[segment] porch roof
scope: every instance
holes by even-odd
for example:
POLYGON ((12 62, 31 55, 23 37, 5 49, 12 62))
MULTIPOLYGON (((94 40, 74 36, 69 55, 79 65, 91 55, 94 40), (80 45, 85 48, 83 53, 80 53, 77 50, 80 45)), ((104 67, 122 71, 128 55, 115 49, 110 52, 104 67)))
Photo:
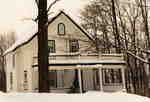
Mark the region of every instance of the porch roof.
MULTIPOLYGON (((109 68, 110 69, 111 68, 112 69, 125 68, 125 63, 126 65, 125 61, 114 62, 112 63, 108 62, 110 63, 106 62, 104 63, 103 61, 99 61, 99 64, 98 62, 92 63, 53 63, 49 64, 49 70, 57 70, 72 69, 94 69, 105 68, 109 68)), ((32 67, 37 69, 38 67, 37 63, 36 65, 33 65, 32 67)))

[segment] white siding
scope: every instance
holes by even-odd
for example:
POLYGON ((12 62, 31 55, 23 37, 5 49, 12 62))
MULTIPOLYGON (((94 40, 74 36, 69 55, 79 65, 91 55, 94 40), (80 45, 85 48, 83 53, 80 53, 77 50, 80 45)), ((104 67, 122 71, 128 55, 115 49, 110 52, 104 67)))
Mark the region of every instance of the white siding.
POLYGON ((86 49, 85 45, 89 45, 90 42, 90 40, 87 37, 84 33, 80 31, 81 30, 77 28, 64 14, 61 14, 58 18, 54 19, 56 20, 50 24, 48 28, 48 39, 51 40, 55 39, 56 47, 56 53, 59 54, 65 53, 69 52, 69 39, 73 38, 76 39, 79 40, 79 43, 79 47, 82 49, 79 49, 80 51, 86 49), (65 28, 66 32, 64 36, 62 35, 63 36, 58 35, 57 31, 58 29, 58 24, 61 23, 65 24, 65 28), (83 43, 83 41, 81 40, 84 40, 85 40, 83 43), (88 41, 89 41, 89 42, 85 42, 86 41, 88 41), (80 40, 78 39, 82 39, 80 40))

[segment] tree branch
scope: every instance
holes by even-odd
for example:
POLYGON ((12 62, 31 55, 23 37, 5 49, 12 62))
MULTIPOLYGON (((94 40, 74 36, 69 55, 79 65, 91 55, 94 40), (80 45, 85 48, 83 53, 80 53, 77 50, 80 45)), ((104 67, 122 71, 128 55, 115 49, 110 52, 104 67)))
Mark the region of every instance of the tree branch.
MULTIPOLYGON (((48 16, 52 14, 53 12, 48 13, 54 4, 55 4, 59 1, 61 0, 56 0, 54 1, 50 4, 48 8, 47 13, 48 16)), ((37 22, 39 18, 38 15, 35 19, 31 18, 26 18, 22 19, 23 21, 27 20, 31 20, 37 23, 37 22)), ((35 0, 35 1, 37 5, 38 8, 39 5, 39 0, 35 0)))
POLYGON ((150 63, 140 57, 133 54, 132 52, 128 51, 127 50, 127 54, 129 54, 139 60, 147 64, 150 64, 150 63))
POLYGON ((57 3, 57 2, 61 0, 56 0, 52 2, 49 6, 47 10, 47 12, 49 12, 53 5, 57 3))
POLYGON ((35 1, 37 5, 38 8, 39 5, 39 0, 35 0, 35 1))

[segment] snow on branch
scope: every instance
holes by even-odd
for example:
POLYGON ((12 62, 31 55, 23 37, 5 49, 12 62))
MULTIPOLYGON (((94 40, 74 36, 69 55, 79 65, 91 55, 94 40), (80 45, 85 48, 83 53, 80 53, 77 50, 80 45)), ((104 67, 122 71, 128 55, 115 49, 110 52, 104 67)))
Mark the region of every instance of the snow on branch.
POLYGON ((150 54, 150 50, 142 50, 142 52, 147 53, 145 54, 150 54))
POLYGON ((38 7, 39 3, 39 0, 35 0, 35 1, 38 7))
POLYGON ((150 64, 150 63, 140 57, 133 54, 132 52, 128 51, 127 50, 127 54, 129 54, 139 60, 147 64, 150 64))

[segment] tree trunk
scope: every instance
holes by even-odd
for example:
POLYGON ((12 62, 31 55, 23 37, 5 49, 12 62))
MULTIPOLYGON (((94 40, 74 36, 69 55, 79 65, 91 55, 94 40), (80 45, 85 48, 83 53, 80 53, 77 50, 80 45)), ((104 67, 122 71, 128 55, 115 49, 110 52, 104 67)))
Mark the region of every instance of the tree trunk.
POLYGON ((150 43, 149 30, 148 17, 148 12, 147 5, 147 1, 145 0, 140 0, 140 2, 141 8, 143 21, 144 25, 144 31, 147 39, 146 40, 146 46, 149 51, 150 49, 150 43))
POLYGON ((38 62, 39 78, 39 92, 49 92, 49 88, 48 73, 48 30, 47 25, 48 21, 47 10, 47 0, 39 0, 39 4, 38 8, 39 6, 38 15, 39 18, 38 23, 38 62))
MULTIPOLYGON (((148 17, 147 1, 148 0, 140 0, 140 4, 141 8, 143 21, 144 25, 144 30, 146 38, 146 49, 149 50, 150 50, 150 41, 149 30, 148 17)), ((144 84, 145 94, 147 96, 149 96, 149 77, 150 75, 147 75, 145 71, 144 75, 145 74, 144 84)))
POLYGON ((2 71, 1 75, 2 73, 2 81, 1 79, 2 85, 1 83, 2 87, 2 91, 5 92, 6 92, 6 75, 4 67, 4 63, 3 63, 2 67, 3 65, 2 71))
POLYGON ((0 65, 1 63, 0 72, 0 90, 4 92, 8 91, 6 89, 6 74, 4 66, 5 62, 4 63, 5 59, 4 61, 3 51, 4 52, 2 48, 0 48, 0 54, 1 52, 0 59, 0 65))
POLYGON ((116 46, 115 44, 116 48, 116 52, 119 53, 121 53, 121 45, 119 33, 117 24, 116 13, 115 8, 115 4, 114 0, 111 0, 112 4, 112 15, 113 21, 112 19, 113 23, 112 21, 113 26, 112 24, 113 28, 115 40, 115 42, 116 46))

